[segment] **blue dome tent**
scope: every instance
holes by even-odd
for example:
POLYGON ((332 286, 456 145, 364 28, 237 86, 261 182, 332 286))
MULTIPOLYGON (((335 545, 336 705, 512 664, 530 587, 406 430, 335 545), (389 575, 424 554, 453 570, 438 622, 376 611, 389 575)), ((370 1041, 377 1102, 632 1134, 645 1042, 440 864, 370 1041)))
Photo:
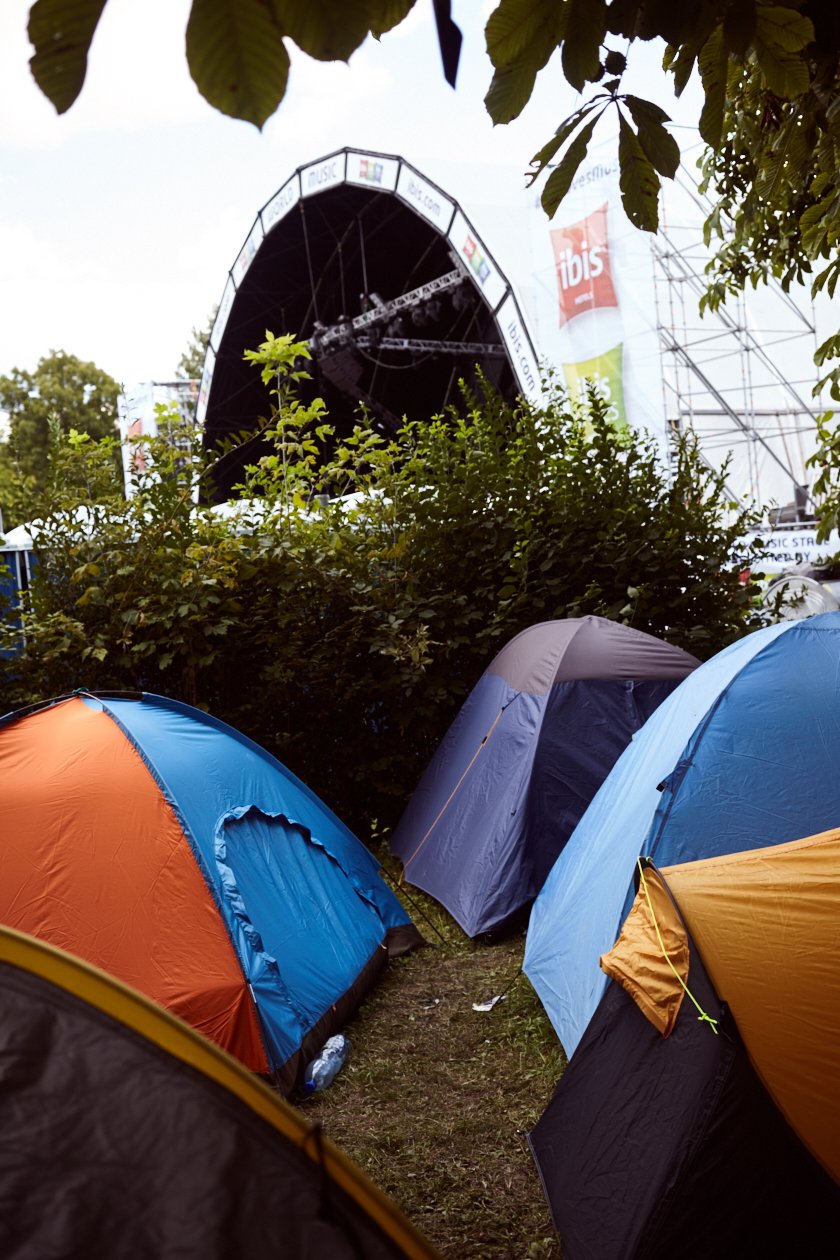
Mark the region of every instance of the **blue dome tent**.
POLYGON ((695 670, 663 703, 619 759, 564 848, 534 904, 527 935, 524 966, 568 1055, 574 1052, 604 992, 608 980, 599 967, 599 957, 611 949, 631 903, 636 859, 644 854, 661 867, 781 843, 834 827, 840 818, 840 612, 830 612, 804 620, 781 621, 735 643, 695 670))

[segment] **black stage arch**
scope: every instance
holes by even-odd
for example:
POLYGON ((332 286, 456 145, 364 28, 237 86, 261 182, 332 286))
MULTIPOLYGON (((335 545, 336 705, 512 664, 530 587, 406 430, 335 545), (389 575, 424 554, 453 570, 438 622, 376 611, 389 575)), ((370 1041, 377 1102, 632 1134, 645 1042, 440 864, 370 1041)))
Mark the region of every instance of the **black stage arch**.
MULTIPOLYGON (((458 397, 458 379, 474 380, 477 365, 504 396, 539 397, 537 357, 512 288, 458 203, 401 157, 346 148, 297 169, 259 213, 230 272, 210 338, 198 400, 205 447, 214 448, 222 439, 254 428, 270 411, 270 398, 257 369, 243 359, 244 350, 257 348, 268 330, 308 340, 312 354, 310 394, 323 396, 338 434, 349 432, 363 402, 384 434, 396 432, 402 418, 427 419, 458 397)), ((224 500, 258 450, 254 441, 222 461, 216 480, 216 497, 224 500)))

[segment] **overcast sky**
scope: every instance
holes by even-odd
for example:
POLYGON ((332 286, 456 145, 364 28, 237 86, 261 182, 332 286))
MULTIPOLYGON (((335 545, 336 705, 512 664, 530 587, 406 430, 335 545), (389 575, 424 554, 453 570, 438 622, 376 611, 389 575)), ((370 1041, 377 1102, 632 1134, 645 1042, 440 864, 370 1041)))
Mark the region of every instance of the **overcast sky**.
POLYGON ((520 120, 494 129, 482 103, 492 73, 484 48, 483 26, 492 3, 454 3, 453 14, 465 36, 457 90, 443 81, 430 0, 419 0, 407 21, 377 44, 368 40, 346 66, 316 63, 294 50, 288 97, 262 131, 219 114, 203 101, 189 77, 183 47, 190 0, 109 0, 95 37, 82 96, 60 118, 31 80, 26 22, 30 0, 3 0, 0 18, 0 374, 16 366, 32 370, 42 355, 59 348, 93 361, 125 385, 171 378, 194 325, 204 325, 257 211, 296 168, 345 145, 400 154, 456 197, 502 262, 505 231, 514 238, 528 160, 575 104, 575 96, 551 67, 520 120))

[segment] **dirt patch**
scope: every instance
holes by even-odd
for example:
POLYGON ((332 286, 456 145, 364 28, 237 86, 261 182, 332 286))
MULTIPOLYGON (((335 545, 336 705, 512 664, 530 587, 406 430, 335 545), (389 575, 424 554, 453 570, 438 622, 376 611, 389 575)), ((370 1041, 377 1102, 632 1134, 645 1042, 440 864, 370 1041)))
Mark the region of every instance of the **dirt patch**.
POLYGON ((353 1044, 350 1061, 327 1092, 297 1103, 395 1201, 444 1256, 467 1260, 554 1260, 561 1254, 525 1136, 547 1105, 565 1062, 559 1043, 527 979, 520 972, 524 949, 523 934, 493 944, 469 942, 432 902, 424 906, 427 919, 412 915, 431 944, 391 964, 346 1030, 353 1044), (504 992, 508 996, 488 1012, 475 1012, 472 1006, 504 992), (435 925, 445 937, 444 944, 430 928, 435 925))

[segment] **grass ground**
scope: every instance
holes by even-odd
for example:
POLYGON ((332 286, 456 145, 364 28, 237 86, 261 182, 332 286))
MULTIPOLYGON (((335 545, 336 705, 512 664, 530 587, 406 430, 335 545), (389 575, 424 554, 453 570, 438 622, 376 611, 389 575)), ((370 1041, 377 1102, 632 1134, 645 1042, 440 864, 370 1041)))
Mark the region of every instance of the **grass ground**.
POLYGON ((561 1253, 525 1137, 547 1104, 565 1063, 560 1045, 528 980, 519 973, 524 951, 524 933, 493 943, 471 942, 437 904, 411 888, 403 901, 429 945, 391 963, 345 1031, 353 1043, 349 1062, 326 1092, 297 1103, 389 1195, 444 1256, 467 1260, 556 1260, 561 1253), (477 1013, 472 1007, 502 992, 508 995, 490 1011, 477 1013))

